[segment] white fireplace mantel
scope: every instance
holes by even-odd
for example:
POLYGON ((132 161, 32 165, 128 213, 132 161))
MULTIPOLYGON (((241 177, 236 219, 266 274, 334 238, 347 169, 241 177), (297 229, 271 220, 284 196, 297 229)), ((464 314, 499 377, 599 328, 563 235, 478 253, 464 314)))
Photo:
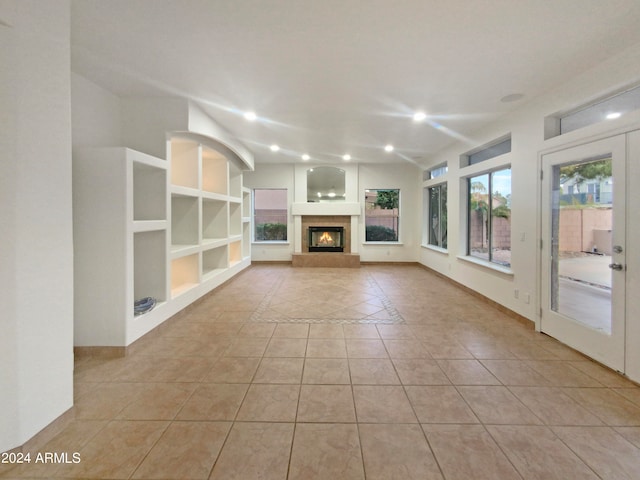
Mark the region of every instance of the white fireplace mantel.
POLYGON ((360 216, 360 203, 356 202, 330 202, 308 203, 292 203, 291 212, 293 216, 311 215, 322 216, 320 215, 329 216, 343 215, 350 216, 360 216))

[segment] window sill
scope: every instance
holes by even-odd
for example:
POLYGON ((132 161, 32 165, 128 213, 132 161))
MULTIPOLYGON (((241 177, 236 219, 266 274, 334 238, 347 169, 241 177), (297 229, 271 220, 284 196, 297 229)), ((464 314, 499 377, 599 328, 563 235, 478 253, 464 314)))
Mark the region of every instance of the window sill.
POLYGON ((457 258, 466 262, 481 266, 494 271, 510 276, 514 276, 514 272, 508 267, 506 267, 487 261, 473 257, 469 256, 457 256, 457 258))
POLYGON ((365 242, 361 245, 366 246, 370 245, 373 246, 377 245, 388 246, 403 246, 405 245, 401 242, 395 242, 391 241, 387 242, 381 241, 378 242, 373 241, 369 242, 365 242))
POLYGON ((291 243, 288 241, 254 241, 250 244, 255 245, 288 245, 291 243))
POLYGON ((440 247, 428 244, 422 244, 421 247, 425 249, 434 251, 443 254, 448 255, 449 253, 447 249, 440 247))

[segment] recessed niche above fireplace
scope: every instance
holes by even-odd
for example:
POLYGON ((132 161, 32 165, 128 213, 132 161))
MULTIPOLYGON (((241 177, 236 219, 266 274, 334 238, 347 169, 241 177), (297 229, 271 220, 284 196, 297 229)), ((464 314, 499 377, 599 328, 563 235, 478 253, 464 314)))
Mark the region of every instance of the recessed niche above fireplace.
POLYGON ((344 228, 340 226, 310 226, 308 229, 308 252, 344 252, 344 228))

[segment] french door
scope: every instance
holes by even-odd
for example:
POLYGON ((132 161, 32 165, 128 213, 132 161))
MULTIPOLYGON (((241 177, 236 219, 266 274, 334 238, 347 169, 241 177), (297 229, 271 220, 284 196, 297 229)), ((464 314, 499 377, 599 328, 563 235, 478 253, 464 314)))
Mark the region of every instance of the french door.
POLYGON ((625 372, 625 302, 626 248, 625 193, 626 135, 620 135, 548 154, 542 156, 542 252, 541 331, 553 337, 598 361, 620 372, 625 372))

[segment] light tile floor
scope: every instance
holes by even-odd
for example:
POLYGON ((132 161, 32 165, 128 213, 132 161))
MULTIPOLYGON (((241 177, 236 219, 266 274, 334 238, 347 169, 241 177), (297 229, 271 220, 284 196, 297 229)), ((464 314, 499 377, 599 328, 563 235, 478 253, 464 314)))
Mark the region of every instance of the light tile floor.
POLYGON ((256 265, 134 344, 126 357, 114 359, 83 358, 76 361, 74 420, 58 435, 37 451, 80 453, 80 464, 31 464, 12 468, 0 464, 3 478, 216 479, 328 479, 337 480, 360 479, 636 479, 640 478, 640 388, 421 268, 410 266, 366 266, 356 270, 310 269, 256 265))

